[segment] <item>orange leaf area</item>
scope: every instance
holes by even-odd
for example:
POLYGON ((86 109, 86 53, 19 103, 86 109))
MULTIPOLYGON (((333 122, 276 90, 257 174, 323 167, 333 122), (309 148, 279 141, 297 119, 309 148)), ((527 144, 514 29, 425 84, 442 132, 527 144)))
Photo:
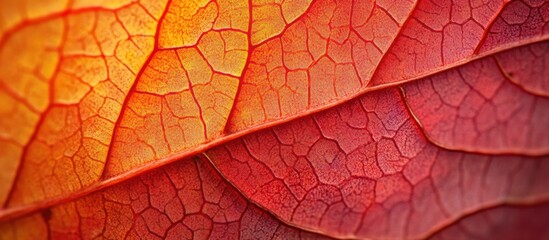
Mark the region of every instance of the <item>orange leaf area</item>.
POLYGON ((222 133, 235 97, 248 52, 248 26, 247 5, 239 6, 229 2, 198 3, 174 1, 170 2, 147 2, 120 4, 116 6, 72 7, 52 14, 26 19, 6 32, 2 45, 2 62, 7 62, 0 71, 2 82, 1 95, 4 103, 2 128, 5 136, 3 140, 3 185, 0 196, 3 203, 11 193, 9 205, 15 206, 72 192, 95 183, 103 176, 115 175, 143 164, 215 139, 222 133), (180 42, 174 41, 192 33, 194 38, 180 42), (175 21, 189 16, 196 16, 185 22, 175 21), (210 22, 200 25, 195 21, 210 22))
MULTIPOLYGON (((120 4, 113 8, 75 5, 70 9, 63 9, 56 12, 35 16, 24 11, 20 14, 28 17, 5 32, 2 39, 0 57, 3 64, 0 68, 2 107, 2 165, 3 179, 0 194, 1 203, 5 203, 11 189, 10 205, 20 205, 74 191, 95 182, 100 178, 107 159, 113 131, 127 95, 137 75, 154 47, 157 24, 162 12, 157 10, 164 7, 162 2, 120 4)), ((36 7, 42 5, 52 6, 45 3, 35 3, 36 7)), ((13 11, 21 10, 17 5, 13 11)))

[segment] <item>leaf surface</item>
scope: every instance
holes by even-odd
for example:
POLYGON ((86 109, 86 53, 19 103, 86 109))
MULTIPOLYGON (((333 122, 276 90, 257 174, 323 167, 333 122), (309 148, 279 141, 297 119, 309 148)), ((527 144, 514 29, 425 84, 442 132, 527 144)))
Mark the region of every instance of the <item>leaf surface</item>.
POLYGON ((408 111, 399 91, 392 89, 368 94, 335 108, 279 126, 252 134, 208 151, 208 155, 226 179, 231 182, 248 198, 267 209, 283 220, 314 231, 319 231, 338 238, 407 239, 424 238, 441 226, 460 218, 465 213, 498 204, 540 202, 548 201, 549 191, 544 185, 548 181, 549 161, 547 157, 529 157, 505 155, 494 156, 460 151, 451 151, 437 146, 427 141, 418 125, 408 111))
POLYGON ((250 203, 218 174, 205 158, 195 158, 173 164, 110 188, 105 189, 72 202, 65 203, 42 212, 34 214, 0 226, 0 239, 16 239, 39 238, 46 236, 55 239, 129 238, 134 239, 142 238, 151 239, 192 239, 233 239, 237 238, 250 239, 264 238, 285 239, 322 239, 323 237, 316 234, 298 229, 280 222, 267 212, 250 203), (31 227, 33 231, 26 229, 31 227))
POLYGON ((433 235, 430 239, 469 239, 473 238, 480 239, 490 239, 494 238, 501 239, 519 239, 523 238, 536 239, 544 239, 548 237, 549 233, 543 224, 547 219, 549 208, 547 204, 532 206, 502 206, 489 209, 478 213, 472 214, 461 220, 456 224, 442 230, 433 235), (490 221, 490 226, 486 228, 481 227, 486 221, 490 221), (516 228, 510 228, 509 226, 519 227, 522 231, 516 231, 516 228))
POLYGON ((432 141, 446 148, 485 153, 508 153, 528 155, 547 155, 549 151, 549 137, 544 132, 549 124, 549 116, 546 111, 549 107, 549 100, 545 91, 542 86, 548 75, 542 75, 546 68, 544 59, 548 59, 547 50, 549 45, 546 41, 529 45, 504 52, 471 63, 405 86, 406 100, 414 117, 418 120, 432 141), (517 73, 520 68, 510 62, 518 62, 533 63, 524 71, 517 73))
MULTIPOLYGON (((547 72, 549 4, 545 1, 405 1, 326 0, 250 1, 225 0, 211 1, 132 1, 8 2, 0 13, 0 194, 2 229, 23 229, 36 221, 44 223, 50 234, 57 221, 68 225, 75 210, 53 210, 105 194, 146 175, 161 185, 172 181, 155 180, 171 168, 192 168, 191 164, 163 166, 174 161, 191 162, 188 157, 205 152, 213 167, 201 160, 197 164, 219 178, 210 168, 216 168, 232 187, 231 201, 240 201, 261 220, 298 232, 307 230, 333 237, 406 238, 426 237, 462 218, 464 214, 503 204, 531 204, 547 201, 547 192, 539 185, 546 181, 549 138, 544 133, 549 125, 547 72), (491 189, 473 193, 471 199, 461 197, 470 187, 491 189), (60 213, 50 216, 52 211, 67 211, 66 217, 60 213)), ((222 233, 238 237, 250 223, 239 218, 228 221, 240 226, 222 233)), ((169 227, 195 229, 171 217, 169 227)), ((130 227, 147 219, 132 215, 127 218, 130 227)), ((106 217, 118 211, 90 205, 106 217)), ((171 214, 167 209, 157 208, 153 218, 171 214)), ((166 238, 166 229, 156 233, 147 225, 152 235, 166 238)), ((130 228, 125 228, 113 236, 126 236, 130 228)), ((85 232, 81 226, 74 232, 87 239, 85 232)), ((214 215, 203 212, 206 220, 217 221, 214 215)), ((115 197, 131 194, 120 190, 115 197)), ((220 233, 210 229, 208 235, 220 233)))

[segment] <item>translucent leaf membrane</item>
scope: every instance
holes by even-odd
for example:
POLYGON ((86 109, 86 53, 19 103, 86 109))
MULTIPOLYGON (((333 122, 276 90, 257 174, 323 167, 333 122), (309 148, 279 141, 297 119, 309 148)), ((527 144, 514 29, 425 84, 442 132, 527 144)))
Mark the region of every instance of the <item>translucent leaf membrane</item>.
MULTIPOLYGON (((501 203, 544 200, 547 192, 539 186, 548 170, 544 161, 549 151, 549 140, 545 134, 548 122, 547 25, 549 4, 545 1, 400 1, 334 0, 238 1, 233 0, 199 1, 26 1, 6 1, 0 10, 0 201, 0 219, 8 225, 40 226, 35 221, 53 219, 51 211, 16 220, 16 216, 26 215, 91 196, 104 194, 101 190, 170 163, 218 146, 207 154, 231 184, 235 184, 244 196, 292 226, 340 237, 421 237, 468 212, 501 203), (430 218, 417 220, 419 211, 430 218), (380 92, 358 96, 371 90, 380 92)), ((57 215, 56 221, 74 223, 74 218, 57 215)), ((89 226, 79 225, 79 233, 89 226)), ((146 228, 158 236, 167 236, 146 228)))
POLYGON ((427 78, 404 86, 406 100, 414 117, 418 120, 429 138, 437 144, 446 148, 492 154, 507 153, 530 155, 544 155, 549 154, 549 135, 545 133, 549 125, 549 100, 545 86, 549 75, 545 74, 547 70, 548 58, 547 50, 549 42, 540 42, 500 53, 427 78), (527 67, 523 64, 533 63, 527 67))
POLYGON ((527 92, 533 95, 540 95, 544 97, 549 97, 549 75, 549 44, 546 42, 539 42, 541 43, 531 44, 526 47, 515 48, 514 50, 506 51, 496 55, 495 59, 499 65, 505 77, 522 88, 527 92))
MULTIPOLYGON (((227 128, 229 133, 238 132, 259 125, 305 113, 334 102, 344 100, 364 90, 380 61, 398 35, 403 24, 415 5, 415 1, 402 1, 397 4, 384 1, 358 1, 344 0, 340 1, 320 0, 312 3, 305 13, 286 26, 273 20, 274 16, 264 13, 263 9, 279 8, 277 4, 267 4, 252 8, 253 16, 258 15, 259 18, 252 18, 252 45, 256 42, 253 38, 267 32, 277 32, 278 26, 285 26, 283 32, 270 38, 251 48, 249 62, 244 72, 239 91, 227 128), (264 25, 265 20, 270 18, 269 25, 264 25)), ((279 10, 271 13, 278 14, 279 10)))
POLYGON ((464 218, 447 228, 441 230, 429 238, 435 240, 450 239, 536 239, 545 239, 549 238, 549 232, 544 224, 548 221, 549 211, 549 204, 541 204, 532 206, 502 206, 493 208, 472 214, 464 218))
POLYGON ((549 4, 545 1, 505 1, 497 0, 480 2, 456 1, 446 0, 435 3, 431 1, 419 1, 416 9, 402 28, 401 32, 383 61, 377 67, 378 71, 371 81, 370 86, 389 85, 429 75, 436 69, 445 69, 462 64, 472 58, 503 48, 512 48, 517 43, 528 43, 547 39, 549 15, 549 4))
POLYGON ((200 157, 178 162, 113 187, 108 188, 74 201, 68 202, 17 220, 0 224, 0 239, 84 239, 105 238, 118 239, 122 238, 139 239, 286 239, 322 239, 326 237, 290 226, 281 222, 264 210, 252 204, 220 176, 206 159, 200 157))
MULTIPOLYGON (((0 190, 0 201, 4 207, 22 205, 73 192, 97 182, 101 176, 106 163, 113 133, 125 100, 137 75, 153 49, 157 33, 155 27, 162 13, 156 9, 165 8, 165 1, 145 2, 123 4, 115 8, 101 7, 84 7, 80 9, 68 9, 58 14, 48 15, 35 20, 30 16, 13 30, 6 33, 0 44, 0 98, 2 102, 1 117, 1 153, 2 179, 0 190)), ((50 4, 37 3, 35 8, 50 4)), ((19 6, 30 7, 21 2, 19 6)))
POLYGON ((146 163, 154 161, 203 144, 219 137, 222 133, 233 103, 239 84, 239 80, 248 56, 248 33, 249 7, 247 2, 224 0, 220 1, 171 1, 158 26, 157 47, 135 81, 131 92, 124 102, 124 108, 117 122, 110 148, 108 160, 102 176, 108 177, 129 171, 146 163))
POLYGON ((184 1, 154 2, 143 1, 115 6, 106 2, 103 6, 77 8, 78 3, 58 13, 35 19, 29 18, 4 35, 0 56, 4 64, 0 70, 0 98, 5 105, 0 112, 3 117, 1 128, 2 132, 2 185, 0 199, 4 207, 15 207, 70 194, 94 185, 102 179, 128 171, 145 164, 203 144, 219 137, 223 131, 238 88, 240 77, 247 58, 249 9, 245 1, 235 5, 230 1, 207 2, 208 13, 204 13, 201 7, 205 3, 184 1), (192 33, 195 38, 181 42, 175 41, 192 33), (196 30, 197 22, 210 22, 196 30), (183 22, 178 20, 192 15, 196 17, 183 22))
POLYGON ((456 220, 465 213, 504 203, 524 203, 549 200, 549 190, 544 186, 549 179, 549 159, 545 157, 529 157, 506 155, 493 156, 461 151, 452 151, 436 146, 427 140, 409 112, 398 90, 392 89, 368 94, 335 108, 246 136, 240 139, 209 150, 207 154, 225 178, 232 183, 248 198, 272 212, 281 219, 306 229, 317 231, 339 238, 410 239, 423 238, 440 227, 456 220))

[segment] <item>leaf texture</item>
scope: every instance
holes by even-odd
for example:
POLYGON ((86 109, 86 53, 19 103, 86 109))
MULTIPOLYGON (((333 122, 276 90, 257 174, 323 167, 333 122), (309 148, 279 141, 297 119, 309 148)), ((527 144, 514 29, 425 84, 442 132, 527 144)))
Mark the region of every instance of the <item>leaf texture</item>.
MULTIPOLYGON (((496 230, 521 226, 536 208, 543 210, 549 193, 543 185, 548 181, 549 127, 549 41, 549 2, 541 0, 433 1, 306 0, 262 1, 217 0, 213 1, 53 1, 7 1, 0 14, 0 204, 1 238, 182 238, 266 238, 321 237, 391 239, 460 236, 490 237, 490 225, 496 230), (473 233, 466 228, 485 216, 505 216, 516 216, 517 221, 495 222, 473 233), (31 226, 41 226, 41 232, 24 231, 31 226)), ((533 238, 544 236, 541 230, 529 222, 533 238)))
POLYGON ((204 157, 194 159, 187 159, 115 186, 87 196, 75 201, 63 204, 39 213, 22 218, 0 227, 0 238, 5 239, 28 239, 46 236, 56 239, 128 238, 133 239, 143 238, 148 239, 193 239, 233 239, 237 238, 246 239, 271 238, 278 239, 322 239, 322 236, 295 228, 282 223, 263 210, 251 204, 220 176, 204 157), (32 228, 33 232, 26 229, 32 228))
POLYGON ((417 239, 424 238, 441 226, 460 218, 462 214, 489 206, 510 203, 514 204, 547 201, 549 190, 544 186, 548 180, 549 163, 547 157, 494 156, 443 149, 427 141, 414 119, 409 113, 398 91, 393 89, 365 95, 338 107, 267 130, 252 134, 225 145, 211 149, 207 153, 224 177, 231 182, 248 198, 271 211, 282 220, 294 223, 301 227, 341 238, 364 238, 417 239))
POLYGON ((547 221, 548 207, 546 203, 538 206, 513 206, 515 207, 504 206, 488 209, 483 212, 474 214, 465 218, 458 223, 433 235, 430 239, 469 239, 473 238, 480 239, 489 239, 493 238, 504 239, 519 239, 523 238, 536 239, 544 239, 548 237, 549 232, 542 226, 544 221, 547 221), (490 227, 484 228, 478 226, 483 226, 486 221, 490 221, 490 227), (507 226, 515 226, 521 228, 521 231, 516 231, 516 228, 510 228, 507 226))

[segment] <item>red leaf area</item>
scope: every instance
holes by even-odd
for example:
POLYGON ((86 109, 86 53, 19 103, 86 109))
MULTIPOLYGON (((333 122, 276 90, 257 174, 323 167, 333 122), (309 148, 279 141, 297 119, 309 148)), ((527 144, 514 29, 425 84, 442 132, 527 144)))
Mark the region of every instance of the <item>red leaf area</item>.
MULTIPOLYGON (((332 236, 358 238, 423 238, 438 227, 453 222, 465 213, 477 211, 486 207, 500 204, 545 201, 549 193, 545 185, 548 180, 549 163, 547 157, 493 156, 443 149, 427 141, 418 125, 407 111, 397 89, 369 94, 333 109, 262 132, 246 136, 241 139, 211 150, 206 153, 224 176, 250 199, 270 210, 282 219, 316 231, 323 231, 332 236)), ((414 87, 420 84, 414 83, 409 87, 414 87)))
POLYGON ((368 1, 364 0, 318 1, 174 1, 114 3, 97 6, 93 3, 51 4, 41 10, 22 8, 16 3, 5 4, 13 13, 0 12, 0 102, 0 203, 0 239, 84 239, 99 238, 292 239, 343 238, 376 239, 549 239, 545 224, 549 215, 549 77, 549 3, 543 0, 497 1, 368 1))

